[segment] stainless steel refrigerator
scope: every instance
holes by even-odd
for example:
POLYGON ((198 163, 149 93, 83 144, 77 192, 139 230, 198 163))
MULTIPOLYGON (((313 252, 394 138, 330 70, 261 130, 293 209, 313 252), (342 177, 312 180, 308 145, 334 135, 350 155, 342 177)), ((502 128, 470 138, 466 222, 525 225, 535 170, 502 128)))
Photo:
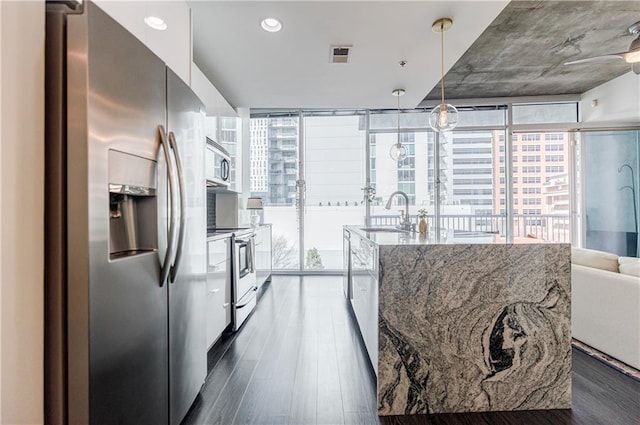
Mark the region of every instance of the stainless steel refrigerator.
POLYGON ((203 107, 190 88, 144 45, 90 1, 47 3, 46 68, 46 208, 45 415, 48 424, 179 424, 195 398, 206 378, 206 223, 205 140, 202 129, 203 107))

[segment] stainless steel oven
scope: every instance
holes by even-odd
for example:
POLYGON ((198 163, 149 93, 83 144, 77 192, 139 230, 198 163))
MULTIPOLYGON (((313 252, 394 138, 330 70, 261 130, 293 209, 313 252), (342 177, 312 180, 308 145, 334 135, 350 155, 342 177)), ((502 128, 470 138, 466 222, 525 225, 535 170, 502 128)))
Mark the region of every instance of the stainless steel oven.
POLYGON ((238 330, 256 306, 256 298, 257 284, 255 262, 255 232, 251 229, 234 232, 233 251, 233 268, 234 280, 233 297, 232 301, 233 305, 233 331, 238 330))

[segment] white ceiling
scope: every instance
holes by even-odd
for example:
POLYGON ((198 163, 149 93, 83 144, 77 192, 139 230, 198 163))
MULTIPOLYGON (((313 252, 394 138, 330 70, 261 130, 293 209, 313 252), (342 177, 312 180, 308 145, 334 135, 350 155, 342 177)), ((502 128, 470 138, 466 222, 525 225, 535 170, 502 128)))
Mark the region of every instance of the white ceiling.
POLYGON ((281 1, 190 1, 193 17, 194 61, 232 106, 256 108, 396 108, 396 99, 391 93, 394 88, 405 88, 407 92, 401 99, 401 108, 414 108, 440 80, 440 36, 431 30, 432 23, 443 15, 454 19, 453 27, 445 34, 445 72, 450 68, 509 2, 505 0, 479 1, 281 1), (331 45, 353 45, 349 64, 333 64, 329 62, 331 45), (282 21, 283 29, 277 33, 267 33, 260 28, 260 21, 266 17, 275 17, 282 21), (408 61, 404 69, 397 63, 401 60, 408 61))

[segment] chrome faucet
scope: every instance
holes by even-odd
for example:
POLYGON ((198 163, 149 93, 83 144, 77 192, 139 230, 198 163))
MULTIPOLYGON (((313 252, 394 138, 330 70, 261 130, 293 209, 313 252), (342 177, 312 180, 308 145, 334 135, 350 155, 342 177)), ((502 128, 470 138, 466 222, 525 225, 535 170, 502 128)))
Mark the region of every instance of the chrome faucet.
POLYGON ((408 231, 415 231, 415 223, 412 224, 409 217, 409 199, 406 193, 402 191, 394 191, 390 196, 384 208, 388 210, 391 208, 391 203, 394 196, 397 195, 403 196, 405 200, 405 212, 402 218, 401 217, 401 222, 399 226, 396 226, 400 229, 408 231))

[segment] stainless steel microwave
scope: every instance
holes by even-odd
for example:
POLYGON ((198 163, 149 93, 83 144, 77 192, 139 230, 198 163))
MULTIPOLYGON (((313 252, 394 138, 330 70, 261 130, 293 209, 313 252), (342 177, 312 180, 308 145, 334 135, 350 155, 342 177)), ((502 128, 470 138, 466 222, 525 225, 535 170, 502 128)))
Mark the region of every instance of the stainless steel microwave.
POLYGON ((230 184, 230 163, 231 159, 229 153, 222 146, 211 139, 207 138, 206 151, 206 168, 207 186, 219 186, 228 187, 230 184))

